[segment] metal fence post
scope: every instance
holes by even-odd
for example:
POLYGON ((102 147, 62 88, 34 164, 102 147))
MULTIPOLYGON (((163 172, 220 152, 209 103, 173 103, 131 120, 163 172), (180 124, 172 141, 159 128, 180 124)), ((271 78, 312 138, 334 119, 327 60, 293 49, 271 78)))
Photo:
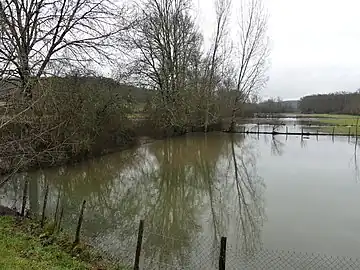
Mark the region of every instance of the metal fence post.
POLYGON ((226 243, 227 239, 226 237, 222 237, 221 240, 220 252, 219 261, 219 270, 225 270, 226 256, 226 243))
POLYGON ((139 228, 138 233, 137 244, 135 258, 134 266, 134 270, 139 270, 140 257, 141 253, 142 243, 144 227, 144 220, 140 220, 139 228))
POLYGON ((355 134, 356 138, 356 143, 355 141, 356 145, 358 141, 358 126, 359 118, 357 118, 356 127, 356 136, 355 134))

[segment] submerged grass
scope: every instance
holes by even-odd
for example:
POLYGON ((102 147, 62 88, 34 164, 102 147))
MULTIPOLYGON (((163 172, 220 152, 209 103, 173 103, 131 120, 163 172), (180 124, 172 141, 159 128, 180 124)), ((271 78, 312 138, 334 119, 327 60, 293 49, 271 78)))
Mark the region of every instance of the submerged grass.
POLYGON ((0 269, 9 270, 31 269, 44 270, 52 269, 60 270, 65 269, 69 270, 102 269, 124 269, 124 268, 107 264, 100 257, 90 253, 85 246, 80 246, 73 247, 71 241, 64 236, 55 236, 50 233, 39 228, 38 224, 30 220, 16 218, 7 216, 0 216, 0 269))
POLYGON ((335 134, 349 134, 354 136, 355 135, 359 134, 360 130, 359 123, 360 125, 359 116, 349 115, 328 115, 328 117, 319 117, 319 121, 320 123, 330 125, 327 127, 325 127, 321 129, 325 132, 333 132, 333 130, 335 134))
POLYGON ((350 136, 356 136, 356 132, 357 132, 359 136, 360 132, 360 128, 359 126, 357 131, 356 128, 356 126, 348 126, 350 127, 344 126, 324 126, 320 128, 319 127, 319 132, 327 133, 331 134, 334 132, 335 136, 337 134, 350 134, 350 136))
POLYGON ((337 114, 302 114, 301 116, 307 117, 322 118, 339 119, 356 119, 359 117, 355 115, 337 114))
POLYGON ((354 115, 329 114, 306 114, 307 117, 317 118, 317 121, 323 125, 319 130, 319 132, 327 133, 332 134, 334 131, 334 134, 349 134, 352 136, 356 136, 356 134, 360 135, 360 116, 354 115))
POLYGON ((326 124, 337 126, 355 126, 360 124, 360 121, 358 122, 357 118, 346 118, 342 119, 319 119, 320 122, 326 124))

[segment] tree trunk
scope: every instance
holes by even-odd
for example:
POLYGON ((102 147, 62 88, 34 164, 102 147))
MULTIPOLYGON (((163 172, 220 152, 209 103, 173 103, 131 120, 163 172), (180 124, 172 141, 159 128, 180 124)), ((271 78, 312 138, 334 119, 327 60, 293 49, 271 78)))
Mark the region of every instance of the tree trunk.
POLYGON ((234 108, 233 107, 232 114, 229 127, 228 131, 230 132, 234 132, 235 131, 236 121, 236 109, 234 108))
POLYGON ((208 100, 206 100, 205 116, 204 121, 204 132, 206 133, 208 132, 209 118, 209 111, 208 100))

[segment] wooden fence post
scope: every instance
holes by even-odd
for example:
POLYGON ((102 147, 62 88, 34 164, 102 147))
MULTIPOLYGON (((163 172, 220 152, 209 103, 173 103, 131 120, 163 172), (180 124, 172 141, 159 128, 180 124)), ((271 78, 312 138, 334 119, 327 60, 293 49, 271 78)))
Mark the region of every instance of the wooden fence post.
POLYGON ((259 129, 260 125, 258 123, 258 134, 260 134, 260 127, 259 129))
POLYGON ((60 191, 59 189, 57 199, 55 212, 54 215, 54 222, 56 228, 57 225, 57 220, 59 208, 60 202, 61 189, 60 191))
POLYGON ((222 237, 221 240, 220 252, 219 261, 219 270, 225 270, 226 256, 226 243, 227 239, 226 237, 222 237))
POLYGON ((76 230, 75 240, 74 241, 74 245, 77 245, 80 241, 80 232, 83 219, 84 210, 85 208, 86 200, 84 200, 82 204, 81 210, 80 213, 78 222, 76 230))
POLYGON ((349 130, 348 135, 350 139, 351 133, 351 126, 349 126, 349 130))
POLYGON ((333 127, 332 135, 334 138, 335 127, 336 126, 333 127))
POLYGON ((140 257, 141 253, 142 243, 144 227, 144 220, 140 220, 139 228, 138 233, 137 244, 135 258, 134 266, 134 270, 139 270, 140 257))
POLYGON ((286 142, 288 139, 288 126, 286 126, 286 142))
POLYGON ((22 204, 21 212, 21 216, 25 216, 25 210, 27 202, 28 189, 28 185, 29 183, 27 177, 25 180, 23 193, 22 204))
POLYGON ((358 127, 359 117, 357 118, 356 127, 356 143, 357 145, 358 137, 358 127))
POLYGON ((61 209, 59 219, 56 230, 56 232, 60 232, 61 228, 61 224, 63 216, 64 210, 64 208, 62 204, 61 209))
POLYGON ((48 197, 49 189, 49 185, 50 184, 46 183, 45 193, 44 197, 43 206, 42 213, 41 224, 41 228, 45 227, 44 226, 45 220, 45 214, 48 197))

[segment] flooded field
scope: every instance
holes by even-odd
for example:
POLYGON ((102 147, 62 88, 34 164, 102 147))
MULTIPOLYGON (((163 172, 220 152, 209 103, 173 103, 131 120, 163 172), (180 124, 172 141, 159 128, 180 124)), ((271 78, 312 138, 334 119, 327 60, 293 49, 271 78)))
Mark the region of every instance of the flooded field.
MULTIPOLYGON (((217 269, 220 237, 227 237, 229 269, 237 269, 246 256, 247 263, 257 261, 260 257, 256 255, 259 250, 274 251, 278 250, 305 253, 317 253, 334 256, 358 257, 360 248, 360 215, 357 210, 360 200, 360 176, 358 165, 357 149, 353 139, 323 136, 319 137, 283 136, 212 133, 207 135, 195 134, 153 142, 134 149, 106 156, 73 166, 49 169, 18 175, 0 190, 0 204, 20 209, 22 200, 24 178, 29 179, 29 211, 40 215, 46 182, 51 186, 47 212, 49 218, 53 217, 58 200, 64 210, 63 227, 72 232, 75 228, 80 207, 83 200, 87 201, 82 232, 88 241, 117 260, 130 265, 134 258, 138 225, 142 218, 145 222, 144 242, 141 262, 145 269, 205 269, 217 269)), ((287 121, 288 129, 300 130, 301 126, 287 121)))

